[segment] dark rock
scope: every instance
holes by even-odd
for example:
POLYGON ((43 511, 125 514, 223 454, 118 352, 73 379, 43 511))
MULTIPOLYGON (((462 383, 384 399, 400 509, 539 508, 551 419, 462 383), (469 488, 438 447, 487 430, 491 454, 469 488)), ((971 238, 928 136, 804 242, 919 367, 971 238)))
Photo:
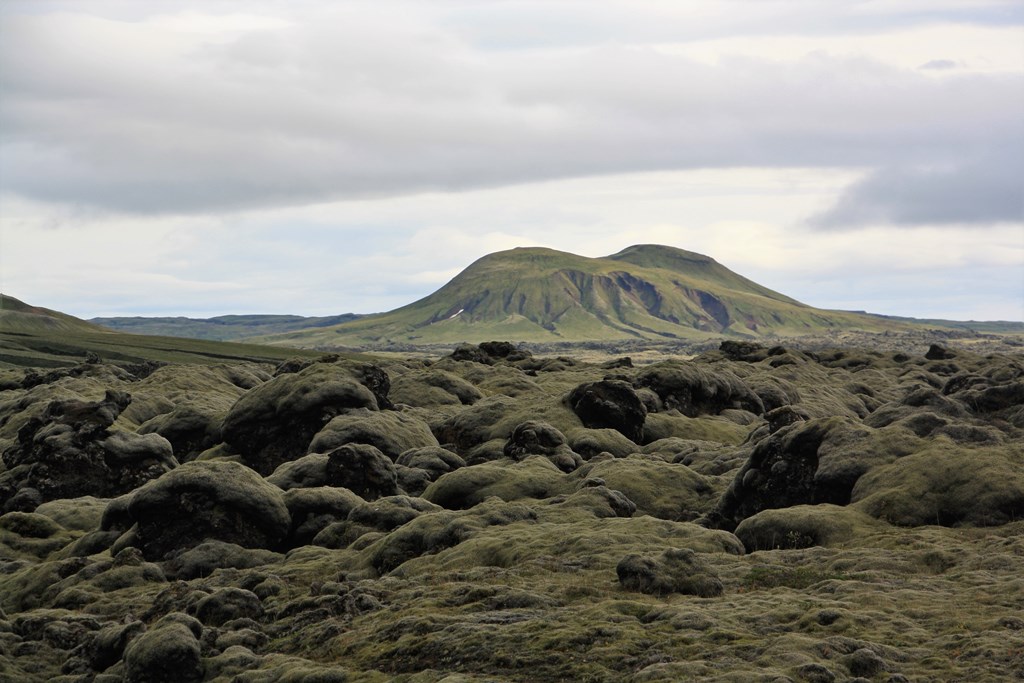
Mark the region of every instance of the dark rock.
POLYGON ((957 357, 956 353, 938 344, 931 344, 924 357, 929 360, 949 360, 957 357))
MULTIPOLYGON (((37 493, 25 494, 34 499, 37 494, 42 501, 85 496, 111 497, 125 493, 158 476, 177 465, 169 442, 160 436, 111 431, 110 427, 132 400, 126 392, 108 390, 103 401, 54 400, 50 402, 39 417, 29 419, 18 431, 17 442, 3 453, 3 462, 8 470, 0 486, 0 506, 7 510, 20 489, 34 489, 37 493)), ((24 506, 29 500, 23 497, 13 504, 24 506)))
POLYGON ((327 479, 330 485, 347 488, 365 500, 373 500, 384 496, 397 495, 399 491, 394 463, 376 447, 364 444, 347 444, 329 452, 326 468, 327 479))
POLYGON ((204 451, 214 446, 222 441, 221 430, 222 415, 212 414, 201 411, 190 405, 177 406, 173 411, 159 415, 143 423, 136 432, 140 434, 154 433, 163 437, 171 444, 177 460, 181 462, 190 461, 204 451))
MULTIPOLYGON (((839 423, 833 420, 813 420, 785 427, 756 444, 746 464, 742 467, 708 519, 712 526, 731 531, 744 519, 764 510, 818 502, 829 502, 833 496, 843 497, 844 492, 821 491, 815 478, 819 462, 818 450, 829 431, 839 423)), ((849 500, 849 490, 844 494, 849 500)))
POLYGON ((754 342, 733 340, 726 340, 721 342, 719 349, 722 355, 730 360, 750 362, 757 362, 765 359, 768 355, 768 348, 754 342))
POLYGON ((312 488, 296 488, 288 490, 283 497, 291 517, 291 527, 289 535, 289 545, 293 547, 309 544, 317 534, 332 523, 346 520, 351 512, 365 502, 362 498, 346 488, 324 486, 312 488))
POLYGON ((449 357, 454 360, 474 362, 489 365, 494 365, 500 361, 513 362, 531 358, 532 354, 527 350, 518 348, 510 342, 498 341, 489 341, 478 345, 462 344, 456 348, 449 357))
POLYGON ((797 674, 801 680, 807 681, 809 683, 833 683, 836 679, 835 674, 824 666, 816 663, 801 664, 797 669, 797 674))
POLYGON ((861 648, 852 653, 847 660, 847 665, 852 675, 857 676, 862 676, 870 679, 885 670, 886 664, 884 660, 871 650, 866 648, 861 648))
POLYGON ((122 659, 126 646, 134 639, 146 631, 145 626, 141 621, 136 620, 125 624, 109 624, 95 633, 91 641, 86 647, 86 656, 91 668, 96 671, 104 671, 122 659))
POLYGON ((612 428, 617 430, 633 442, 640 442, 643 437, 643 426, 648 411, 629 383, 618 380, 605 380, 578 385, 568 396, 569 405, 585 426, 592 428, 612 428))

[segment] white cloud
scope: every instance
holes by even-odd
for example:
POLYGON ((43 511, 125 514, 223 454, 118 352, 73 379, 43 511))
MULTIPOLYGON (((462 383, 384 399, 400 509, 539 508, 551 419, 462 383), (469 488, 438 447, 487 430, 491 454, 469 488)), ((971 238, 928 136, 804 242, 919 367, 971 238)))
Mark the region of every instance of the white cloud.
POLYGON ((661 242, 709 254, 743 274, 810 304, 908 314, 1020 318, 1023 221, 1013 210, 1021 191, 1016 149, 1024 145, 1024 10, 1014 0, 864 1, 546 0, 296 3, 166 2, 8 0, 0 11, 0 287, 30 301, 88 316, 106 313, 365 312, 394 308, 425 294, 476 258, 499 249, 536 244, 599 257, 634 243, 661 242), (828 215, 840 230, 812 230, 807 220, 828 215))
MULTIPOLYGON (((477 188, 548 179, 651 170, 743 166, 866 166, 947 162, 970 154, 973 149, 1024 140, 1019 113, 1024 107, 1024 67, 998 72, 954 70, 957 76, 938 78, 906 65, 941 57, 972 63, 985 44, 998 68, 1007 68, 1010 30, 963 29, 975 38, 944 43, 952 28, 909 29, 891 36, 744 37, 683 44, 680 52, 665 51, 664 43, 597 42, 501 51, 471 42, 445 19, 464 10, 451 4, 401 5, 409 12, 395 17, 393 7, 360 3, 305 16, 209 15, 195 11, 134 21, 69 14, 7 17, 3 46, 0 160, 6 190, 48 201, 79 203, 144 213, 232 210, 436 190, 477 188), (835 38, 836 51, 816 50, 835 38), (695 58, 709 49, 714 60, 695 58)), ((692 15, 695 4, 648 3, 634 21, 692 15)), ((502 6, 528 19, 549 14, 525 2, 502 6)), ((624 6, 602 2, 596 12, 618 17, 624 6)), ((725 27, 736 24, 724 12, 712 12, 725 27)), ((571 2, 552 12, 579 12, 571 2)), ((755 5, 754 14, 780 11, 755 5)))

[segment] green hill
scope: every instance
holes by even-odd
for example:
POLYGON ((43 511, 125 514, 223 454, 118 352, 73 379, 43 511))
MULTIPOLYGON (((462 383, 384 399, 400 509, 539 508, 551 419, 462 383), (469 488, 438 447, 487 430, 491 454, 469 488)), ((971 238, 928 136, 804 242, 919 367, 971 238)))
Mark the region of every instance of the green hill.
POLYGON ((89 332, 96 333, 105 331, 100 327, 70 315, 45 308, 30 305, 10 296, 0 294, 0 332, 29 334, 38 333, 58 333, 89 332))
POLYGON ((244 361, 277 363, 292 357, 315 357, 321 355, 315 352, 250 344, 129 334, 109 330, 69 315, 48 309, 29 305, 15 298, 0 294, 0 367, 61 367, 75 365, 91 354, 113 363, 128 364, 150 361, 200 364, 244 361))
POLYGON ((208 318, 168 317, 115 317, 93 318, 89 322, 114 330, 137 334, 171 336, 224 341, 237 340, 304 329, 332 326, 360 318, 357 314, 343 314, 329 317, 306 317, 294 315, 227 315, 208 318))
POLYGON ((815 309, 736 274, 709 257, 667 246, 637 245, 605 258, 589 258, 544 248, 519 248, 484 256, 430 296, 393 311, 368 316, 340 325, 263 337, 252 341, 302 346, 367 345, 390 343, 443 343, 505 339, 529 342, 692 339, 727 336, 750 339, 766 335, 802 335, 837 329, 881 330, 906 327, 903 323, 855 313, 815 309))

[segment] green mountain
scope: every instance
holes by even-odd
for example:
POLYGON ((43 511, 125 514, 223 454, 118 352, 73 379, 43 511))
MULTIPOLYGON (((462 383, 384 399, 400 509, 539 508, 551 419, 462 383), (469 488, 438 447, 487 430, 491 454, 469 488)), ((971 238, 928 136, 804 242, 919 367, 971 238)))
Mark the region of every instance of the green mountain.
POLYGON ((707 256, 666 246, 636 245, 605 258, 589 258, 544 248, 518 248, 482 257, 433 294, 394 311, 367 316, 340 325, 258 338, 262 342, 302 346, 365 345, 388 343, 444 343, 498 339, 536 342, 641 339, 697 339, 725 336, 754 338, 766 335, 795 335, 817 333, 831 329, 881 330, 907 327, 902 323, 856 313, 816 309, 740 276, 707 256))
POLYGON ((208 318, 168 317, 114 317, 92 318, 89 322, 114 330, 146 335, 158 335, 226 341, 287 332, 303 329, 332 326, 358 319, 359 315, 349 313, 325 317, 306 317, 294 315, 227 315, 208 318))

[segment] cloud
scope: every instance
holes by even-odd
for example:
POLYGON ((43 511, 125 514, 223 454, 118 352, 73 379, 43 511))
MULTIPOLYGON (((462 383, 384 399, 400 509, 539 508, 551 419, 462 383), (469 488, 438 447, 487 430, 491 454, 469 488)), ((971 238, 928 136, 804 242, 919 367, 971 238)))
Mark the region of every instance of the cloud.
MULTIPOLYGON (((975 73, 940 79, 857 54, 811 53, 790 61, 724 55, 714 65, 659 49, 648 41, 669 39, 672 26, 688 36, 690 11, 665 2, 646 2, 613 43, 598 30, 561 45, 525 44, 511 50, 464 25, 526 31, 531 23, 578 15, 580 6, 565 2, 550 10, 528 2, 500 3, 497 14, 513 13, 519 23, 488 19, 455 3, 401 4, 408 12, 363 3, 296 16, 173 14, 126 20, 71 13, 5 16, 1 62, 0 167, 5 189, 34 199, 140 213, 229 211, 431 191, 460 191, 542 180, 651 170, 764 166, 886 167, 943 164, 1018 134, 1024 75, 975 73)), ((736 35, 744 25, 720 10, 696 21, 736 35)), ((621 4, 601 3, 586 15, 606 24, 626 12, 621 4)), ((856 8, 830 13, 796 2, 826 25, 856 8)), ((941 11, 964 12, 964 3, 945 3, 941 11)), ((759 16, 768 11, 755 2, 744 7, 759 16)))
POLYGON ((933 59, 919 66, 918 68, 924 70, 931 70, 942 71, 955 69, 959 66, 957 62, 949 59, 933 59))
POLYGON ((823 229, 854 228, 869 225, 893 225, 897 226, 1020 223, 1024 220, 1024 142, 988 154, 979 159, 945 166, 888 166, 871 172, 845 190, 831 208, 812 218, 811 223, 823 229))

